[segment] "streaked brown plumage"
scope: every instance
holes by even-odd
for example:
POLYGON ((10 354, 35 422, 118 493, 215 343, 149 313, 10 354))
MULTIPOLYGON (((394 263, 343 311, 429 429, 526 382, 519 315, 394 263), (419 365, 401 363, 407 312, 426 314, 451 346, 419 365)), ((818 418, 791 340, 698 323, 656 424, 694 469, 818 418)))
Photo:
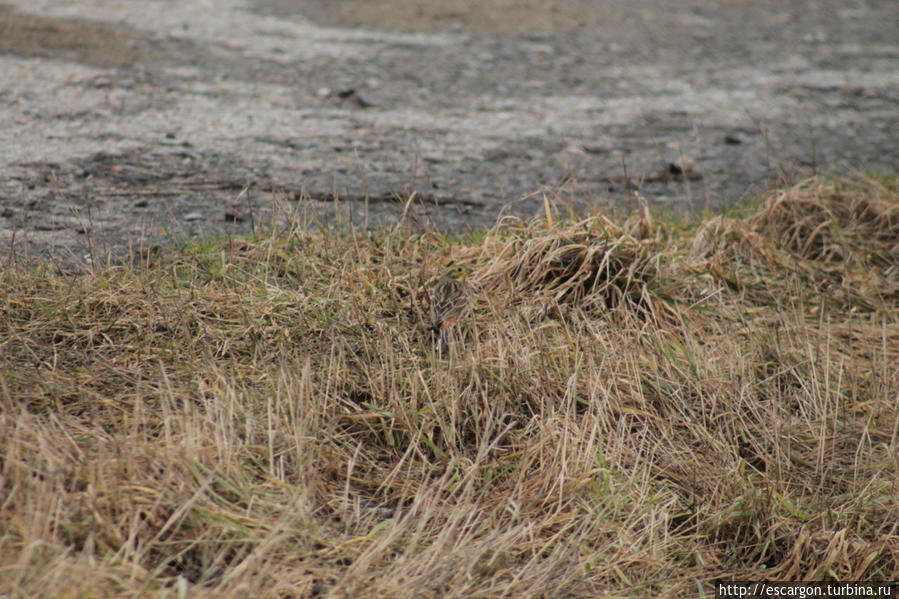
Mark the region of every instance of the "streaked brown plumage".
POLYGON ((447 349, 453 337, 453 331, 467 312, 469 308, 468 299, 468 281, 469 269, 463 266, 453 266, 436 283, 431 294, 431 310, 432 328, 438 336, 437 341, 437 350, 441 353, 447 349))

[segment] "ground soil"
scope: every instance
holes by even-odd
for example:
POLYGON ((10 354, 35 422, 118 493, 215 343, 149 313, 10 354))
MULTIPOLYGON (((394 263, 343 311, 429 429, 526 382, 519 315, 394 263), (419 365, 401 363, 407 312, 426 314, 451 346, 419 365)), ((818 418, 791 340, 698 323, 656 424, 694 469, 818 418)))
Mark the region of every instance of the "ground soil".
POLYGON ((198 235, 241 233, 279 213, 302 209, 332 220, 335 213, 363 226, 395 221, 401 214, 451 229, 490 225, 501 212, 529 216, 541 207, 543 192, 577 205, 626 203, 635 189, 652 204, 685 211, 720 208, 783 178, 818 169, 897 170, 899 155, 899 5, 893 0, 799 0, 787 3, 761 0, 483 0, 192 0, 17 0, 0 5, 0 246, 23 260, 41 258, 69 266, 158 242, 198 235))

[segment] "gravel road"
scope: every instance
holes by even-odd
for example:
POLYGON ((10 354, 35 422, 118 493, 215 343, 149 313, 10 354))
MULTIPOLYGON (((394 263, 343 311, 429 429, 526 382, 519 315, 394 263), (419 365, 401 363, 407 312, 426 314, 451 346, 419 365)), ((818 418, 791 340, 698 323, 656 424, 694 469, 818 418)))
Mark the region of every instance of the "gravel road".
POLYGON ((635 186, 652 204, 685 211, 718 209, 777 181, 821 169, 898 170, 899 153, 899 3, 894 0, 483 0, 92 0, 14 0, 0 5, 0 248, 22 260, 47 259, 69 265, 184 236, 246 232, 251 226, 299 209, 330 218, 337 214, 368 227, 397 219, 414 190, 414 217, 450 229, 490 225, 500 212, 531 216, 546 193, 578 206, 622 204, 635 186))

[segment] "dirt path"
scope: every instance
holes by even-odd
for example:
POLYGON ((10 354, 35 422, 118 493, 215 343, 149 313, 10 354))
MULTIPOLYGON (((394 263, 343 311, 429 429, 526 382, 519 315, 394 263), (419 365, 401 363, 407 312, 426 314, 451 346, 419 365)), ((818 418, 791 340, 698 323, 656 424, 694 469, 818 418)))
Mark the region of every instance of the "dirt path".
POLYGON ((763 188, 774 175, 802 168, 854 167, 896 170, 899 163, 899 7, 894 0, 804 0, 788 3, 747 0, 615 0, 488 0, 474 5, 464 0, 189 0, 74 0, 16 0, 0 7, 0 245, 29 257, 55 257, 63 265, 152 240, 245 230, 268 216, 274 194, 285 211, 300 205, 329 216, 337 205, 358 223, 397 218, 404 206, 393 197, 416 190, 424 205, 417 212, 452 228, 491 224, 501 208, 529 216, 541 201, 531 193, 542 189, 579 202, 619 202, 628 195, 624 172, 654 204, 695 209, 716 208, 763 188))

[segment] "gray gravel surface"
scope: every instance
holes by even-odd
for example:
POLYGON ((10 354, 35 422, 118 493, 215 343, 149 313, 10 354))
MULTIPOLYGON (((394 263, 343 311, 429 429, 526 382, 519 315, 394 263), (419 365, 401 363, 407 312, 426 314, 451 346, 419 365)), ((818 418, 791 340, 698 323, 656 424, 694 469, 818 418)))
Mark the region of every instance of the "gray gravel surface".
POLYGON ((451 229, 491 225, 500 212, 529 216, 540 207, 544 193, 580 207, 622 204, 634 187, 653 204, 686 211, 720 208, 779 181, 823 169, 897 170, 899 154, 899 3, 895 0, 800 0, 784 2, 749 0, 483 0, 317 0, 18 0, 0 5, 0 248, 24 260, 42 258, 72 264, 187 236, 246 232, 251 226, 301 210, 328 220, 338 214, 362 226, 395 221, 414 192, 407 218, 451 229))

